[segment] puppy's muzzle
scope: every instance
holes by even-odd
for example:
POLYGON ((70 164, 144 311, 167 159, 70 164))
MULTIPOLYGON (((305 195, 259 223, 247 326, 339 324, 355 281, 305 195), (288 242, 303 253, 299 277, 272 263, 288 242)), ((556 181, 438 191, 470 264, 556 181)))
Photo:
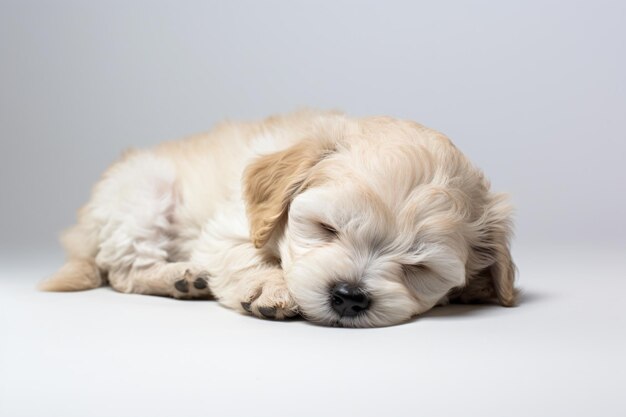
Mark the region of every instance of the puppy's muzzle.
POLYGON ((348 283, 337 283, 331 290, 331 305, 335 312, 343 317, 354 317, 368 309, 370 302, 368 295, 359 287, 348 283))

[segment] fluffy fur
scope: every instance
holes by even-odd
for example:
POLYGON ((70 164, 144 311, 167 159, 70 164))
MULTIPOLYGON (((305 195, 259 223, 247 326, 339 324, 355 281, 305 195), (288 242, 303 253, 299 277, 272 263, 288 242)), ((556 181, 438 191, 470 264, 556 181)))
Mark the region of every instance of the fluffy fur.
POLYGON ((69 291, 93 288, 108 283, 117 291, 188 298, 216 297, 226 307, 260 316, 280 319, 300 313, 306 319, 325 324, 358 327, 381 326, 399 323, 448 301, 481 302, 496 300, 505 307, 515 304, 515 268, 510 255, 511 209, 504 195, 491 193, 488 181, 444 135, 415 123, 386 117, 350 118, 338 113, 305 111, 256 123, 222 124, 212 132, 165 144, 150 150, 128 152, 103 175, 87 205, 80 210, 78 223, 61 237, 69 259, 54 276, 40 284, 44 291, 69 291), (368 309, 353 317, 340 316, 331 308, 329 291, 338 281, 358 285, 372 300, 368 309))

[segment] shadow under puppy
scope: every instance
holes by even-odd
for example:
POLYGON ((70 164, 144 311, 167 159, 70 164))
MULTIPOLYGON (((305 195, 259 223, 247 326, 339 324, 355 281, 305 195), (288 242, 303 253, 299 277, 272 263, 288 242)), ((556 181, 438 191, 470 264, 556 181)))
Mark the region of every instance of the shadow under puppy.
POLYGON ((211 132, 159 145, 151 150, 130 151, 110 167, 95 187, 90 200, 79 212, 78 223, 61 236, 69 260, 56 274, 39 285, 42 290, 59 291, 85 290, 107 284, 122 292, 170 296, 178 298, 214 298, 227 307, 261 317, 280 319, 298 314, 321 324, 355 327, 385 326, 399 323, 452 299, 464 302, 498 301, 507 307, 515 304, 515 268, 510 255, 511 208, 504 195, 492 193, 488 181, 444 135, 413 122, 384 117, 351 118, 336 112, 303 111, 254 123, 223 123, 211 132))

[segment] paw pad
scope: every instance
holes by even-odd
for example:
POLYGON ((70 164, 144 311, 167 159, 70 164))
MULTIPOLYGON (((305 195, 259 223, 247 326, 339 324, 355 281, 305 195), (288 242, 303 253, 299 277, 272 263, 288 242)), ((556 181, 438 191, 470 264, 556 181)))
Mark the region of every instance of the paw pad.
POLYGON ((195 288, 200 290, 205 289, 208 287, 208 282, 207 278, 203 277, 199 277, 194 281, 193 285, 195 288))
POLYGON ((275 318, 276 316, 277 310, 275 307, 267 306, 260 306, 258 309, 261 315, 262 315, 267 318, 275 318))
POLYGON ((184 293, 188 293, 189 291, 189 284, 187 280, 183 278, 183 279, 176 281, 175 284, 174 283, 176 289, 180 292, 184 293))

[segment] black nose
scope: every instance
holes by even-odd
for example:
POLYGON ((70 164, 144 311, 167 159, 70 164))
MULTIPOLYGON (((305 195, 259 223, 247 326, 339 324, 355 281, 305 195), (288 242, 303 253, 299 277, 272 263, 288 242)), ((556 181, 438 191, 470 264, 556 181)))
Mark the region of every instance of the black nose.
POLYGON ((353 317, 366 310, 370 304, 369 298, 365 292, 358 287, 347 283, 340 283, 331 288, 331 304, 334 310, 341 316, 353 317))

